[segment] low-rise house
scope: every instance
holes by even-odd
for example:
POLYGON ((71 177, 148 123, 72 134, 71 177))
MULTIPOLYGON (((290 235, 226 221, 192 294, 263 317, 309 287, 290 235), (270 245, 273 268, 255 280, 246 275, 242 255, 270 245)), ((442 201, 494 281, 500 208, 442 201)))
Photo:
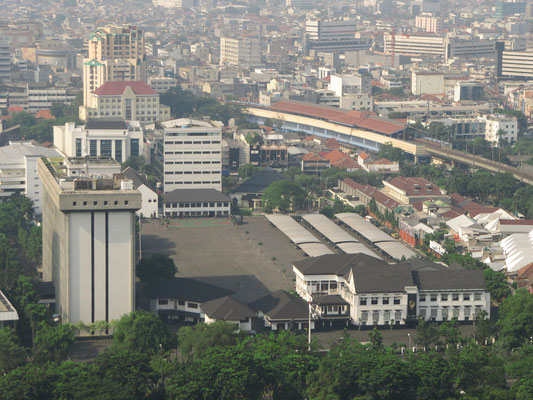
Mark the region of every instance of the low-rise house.
POLYGON ((142 206, 137 212, 138 215, 145 218, 155 218, 159 217, 158 194, 149 183, 144 175, 138 173, 130 167, 128 167, 121 173, 133 182, 133 187, 141 193, 142 199, 142 206))
POLYGON ((425 199, 440 200, 447 203, 451 202, 450 197, 444 194, 440 189, 440 188, 431 182, 421 177, 396 177, 388 181, 383 181, 384 186, 383 190, 386 194, 404 204, 413 204, 425 199))
POLYGON ((231 199, 225 194, 214 189, 176 189, 163 195, 163 216, 168 217, 229 217, 231 213, 231 199))
MULTIPOLYGON (((322 306, 328 297, 336 304, 341 297, 346 303, 341 310, 345 312, 349 309, 349 323, 360 326, 415 324, 418 318, 435 321, 446 321, 456 317, 459 321, 472 321, 476 314, 485 311, 490 315, 490 294, 486 286, 482 271, 475 271, 459 269, 449 269, 442 265, 420 259, 415 259, 395 265, 391 265, 382 260, 361 253, 352 255, 342 254, 330 254, 298 261, 292 265, 296 276, 296 291, 303 299, 312 302, 314 308, 322 311, 322 306)), ((328 314, 320 314, 329 326, 328 314)))
POLYGON ((242 330, 248 332, 252 331, 252 318, 256 316, 255 312, 247 305, 236 300, 228 295, 224 297, 206 302, 201 305, 201 309, 205 316, 205 322, 209 324, 218 320, 234 323, 242 330))
POLYGON ((231 196, 234 202, 235 203, 242 207, 249 208, 257 208, 262 206, 261 198, 264 191, 271 183, 281 180, 287 180, 287 178, 282 174, 268 167, 256 173, 253 177, 252 177, 244 181, 236 188, 234 190, 231 196))
POLYGON ((329 169, 331 165, 330 166, 330 161, 321 155, 317 153, 310 152, 304 155, 301 159, 301 171, 306 174, 310 174, 321 175, 324 171, 329 169))
MULTIPOLYGON (((282 290, 280 290, 259 299, 250 304, 250 307, 255 310, 258 316, 263 318, 265 326, 273 330, 304 330, 309 328, 309 317, 310 309, 308 303, 299 298, 292 295, 282 290)), ((311 330, 315 329, 316 316, 311 315, 311 330)))
POLYGON ((369 206, 372 200, 376 202, 377 211, 383 215, 393 212, 398 209, 401 205, 398 201, 388 196, 376 188, 370 185, 363 185, 356 182, 349 178, 347 178, 342 181, 339 180, 338 184, 340 189, 346 193, 359 199, 360 202, 367 206, 369 206))

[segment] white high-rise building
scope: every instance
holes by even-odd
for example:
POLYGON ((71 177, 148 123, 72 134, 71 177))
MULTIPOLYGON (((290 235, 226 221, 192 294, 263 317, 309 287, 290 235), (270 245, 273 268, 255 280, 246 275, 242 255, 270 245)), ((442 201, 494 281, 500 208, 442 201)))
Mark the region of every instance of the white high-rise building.
POLYGON ((135 310, 134 286, 135 282, 135 211, 141 208, 141 193, 133 189, 132 181, 115 174, 107 177, 101 176, 103 170, 120 172, 120 165, 113 160, 79 158, 67 160, 61 165, 53 160, 38 159, 38 172, 43 184, 43 281, 51 281, 55 284, 56 311, 61 317, 62 322, 76 323, 81 322, 88 324, 97 321, 111 321, 135 310), (67 170, 83 170, 83 177, 68 177, 67 170), (89 174, 93 168, 100 176, 89 174))
POLYGON ((222 136, 221 127, 211 122, 183 118, 157 124, 160 137, 158 148, 158 158, 160 171, 163 178, 164 192, 168 193, 176 189, 215 189, 221 192, 222 186, 222 146, 221 142, 222 136))
POLYGON ((442 24, 439 18, 436 17, 431 14, 421 14, 416 16, 415 21, 415 26, 426 32, 438 34, 442 32, 442 24))
POLYGON ((500 141, 504 141, 510 144, 517 141, 518 137, 518 123, 516 117, 500 114, 493 114, 481 117, 485 122, 485 140, 492 143, 497 147, 500 145, 500 141))
POLYGON ((247 37, 236 38, 226 37, 220 37, 220 65, 228 64, 241 66, 245 68, 261 65, 261 44, 259 38, 247 37))

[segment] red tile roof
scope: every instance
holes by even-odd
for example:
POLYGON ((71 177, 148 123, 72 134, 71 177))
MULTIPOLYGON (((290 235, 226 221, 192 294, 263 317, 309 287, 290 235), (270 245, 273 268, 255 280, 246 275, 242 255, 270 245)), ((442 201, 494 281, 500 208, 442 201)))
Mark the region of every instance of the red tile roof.
POLYGON ((304 161, 327 161, 327 160, 318 154, 312 152, 305 154, 301 159, 304 161))
POLYGON ((21 106, 9 106, 8 108, 8 112, 14 112, 12 113, 19 112, 23 112, 24 110, 25 109, 21 106))
POLYGON ((444 217, 450 219, 452 219, 462 214, 453 210, 449 210, 444 213, 440 214, 444 217))
POLYGON ((339 149, 340 147, 340 145, 338 141, 334 138, 330 138, 326 140, 325 145, 327 147, 333 149, 339 149))
POLYGON ((488 206, 484 206, 479 204, 475 202, 471 202, 463 208, 467 211, 469 216, 473 218, 474 217, 480 214, 491 213, 495 212, 495 211, 499 210, 499 208, 488 206))
POLYGON ((321 152, 317 153, 319 154, 326 159, 330 160, 332 163, 340 160, 346 158, 350 158, 347 154, 342 152, 338 150, 332 150, 334 151, 326 152, 321 152))
POLYGON ((108 81, 101 86, 92 93, 105 96, 108 95, 122 95, 129 86, 136 95, 153 95, 158 94, 148 85, 142 81, 108 81))
POLYGON ((365 160, 370 156, 367 154, 363 151, 364 152, 359 153, 358 157, 359 157, 364 160, 365 160))
POLYGON ((435 185, 429 181, 423 178, 419 177, 396 177, 391 180, 387 183, 403 191, 405 191, 407 196, 422 196, 420 195, 429 196, 442 196, 443 194, 441 190, 435 185))
POLYGON ((500 219, 500 225, 533 225, 533 220, 516 220, 504 219, 500 219))
POLYGON ((35 114, 35 116, 37 119, 41 118, 47 120, 51 120, 56 118, 51 114, 50 110, 41 110, 35 114))
POLYGON ((362 168, 356 161, 349 157, 348 157, 335 161, 336 162, 331 162, 332 166, 341 169, 360 169, 362 168))
POLYGON ((384 119, 377 117, 375 113, 368 111, 343 111, 321 106, 291 101, 283 100, 274 104, 270 108, 277 111, 291 113, 321 119, 335 123, 346 125, 387 135, 391 135, 404 129, 404 125, 393 121, 384 119))
POLYGON ((393 199, 381 192, 376 188, 370 185, 363 185, 358 183, 354 181, 350 178, 347 178, 342 181, 349 186, 361 192, 374 199, 378 203, 392 210, 396 209, 400 205, 397 201, 393 199))

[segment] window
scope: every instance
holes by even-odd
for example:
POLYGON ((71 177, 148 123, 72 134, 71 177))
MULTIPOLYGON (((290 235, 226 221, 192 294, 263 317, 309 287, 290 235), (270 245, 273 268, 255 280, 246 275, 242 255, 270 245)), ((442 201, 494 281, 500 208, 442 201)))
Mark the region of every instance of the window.
POLYGON ((104 201, 104 206, 107 206, 108 205, 108 201, 104 201))
POLYGON ((442 310, 442 314, 443 320, 446 320, 448 317, 448 309, 447 307, 443 307, 442 310))
POLYGON ((401 322, 402 316, 402 312, 397 310, 396 312, 395 310, 395 319, 397 322, 397 324, 400 320, 401 322))
POLYGON ((459 318, 459 307, 454 307, 453 310, 453 317, 457 318, 458 316, 459 318))
POLYGON ((453 295, 452 293, 452 301, 459 301, 459 294, 454 293, 453 295))
POLYGON ((76 152, 76 157, 81 157, 82 155, 82 139, 80 138, 76 138, 75 142, 76 152))
POLYGON ((124 202, 125 205, 128 205, 129 203, 128 199, 127 201, 126 199, 124 202))
MULTIPOLYGON (((386 297, 382 299, 382 304, 384 305, 388 305, 390 300, 388 297, 386 297)), ((388 318, 387 319, 388 321, 388 318)))
POLYGON ((448 294, 441 294, 441 301, 447 301, 448 299, 448 294))
POLYGON ((115 160, 118 162, 122 162, 122 140, 115 140, 115 160))
POLYGON ((481 299, 481 293, 474 293, 474 300, 476 301, 480 301, 481 299))
POLYGON ((360 298, 360 305, 367 305, 367 298, 360 298))
POLYGON ((97 201, 93 201, 93 205, 96 206, 98 205, 98 202, 97 201))
POLYGON ((376 297, 372 297, 371 300, 371 304, 373 305, 377 305, 378 303, 378 298, 376 297))
POLYGON ((425 302, 426 300, 426 295, 420 295, 419 301, 420 300, 421 302, 425 302))
POLYGON ((131 156, 139 156, 139 139, 131 139, 130 142, 131 152, 131 156))
POLYGON ((465 319, 469 317, 470 317, 471 313, 471 308, 469 307, 465 307, 464 309, 464 313, 465 319))
POLYGON ((437 300, 437 294, 431 294, 430 297, 430 301, 432 302, 436 302, 437 300))
POLYGON ((91 157, 96 157, 97 155, 97 140, 91 140, 89 141, 90 147, 90 151, 89 153, 91 157))
POLYGON ((367 321, 368 319, 368 313, 367 311, 363 311, 361 314, 361 321, 367 321))
POLYGON ((389 312, 388 310, 384 312, 384 320, 387 325, 389 323, 391 318, 390 317, 390 310, 389 312))
POLYGON ((328 283, 326 282, 324 283, 323 281, 321 284, 321 291, 327 291, 328 289, 328 283))
POLYGON ((185 305, 185 301, 181 300, 178 300, 178 305, 180 305, 184 306, 185 305))
POLYGON ((83 206, 87 206, 87 201, 83 201, 83 206))
POLYGON ((432 319, 436 319, 438 312, 438 308, 434 307, 432 307, 431 310, 431 317, 432 319))
POLYGON ((118 201, 115 200, 114 203, 115 206, 118 205, 118 201))
POLYGON ((419 316, 424 319, 426 318, 426 312, 427 312, 426 308, 420 308, 419 311, 419 316))
POLYGON ((469 301, 470 299, 470 294, 468 293, 464 293, 463 296, 463 301, 469 301))
POLYGON ((397 305, 401 303, 401 298, 397 297, 395 297, 394 300, 394 304, 397 305))
POLYGON ((190 303, 189 301, 188 306, 190 308, 196 309, 198 308, 198 304, 194 303, 190 303))
POLYGON ((112 157, 112 141, 110 140, 101 140, 100 144, 101 146, 101 150, 100 148, 101 153, 101 157, 102 156, 112 157))
POLYGON ((372 318, 374 323, 377 323, 379 319, 379 311, 374 311, 372 314, 372 318))
POLYGON ((73 202, 73 204, 71 205, 76 206, 77 204, 77 202, 73 202))
POLYGON ((168 304, 168 300, 166 299, 159 299, 158 302, 159 305, 166 305, 168 304))

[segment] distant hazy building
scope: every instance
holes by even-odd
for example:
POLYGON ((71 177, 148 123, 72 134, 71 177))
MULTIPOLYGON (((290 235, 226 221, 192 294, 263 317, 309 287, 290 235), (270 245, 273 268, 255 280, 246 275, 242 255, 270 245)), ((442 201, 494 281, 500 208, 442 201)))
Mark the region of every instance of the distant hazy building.
POLYGON ((138 121, 142 123, 147 123, 169 119, 170 117, 170 107, 160 104, 159 94, 143 81, 108 81, 92 92, 89 96, 87 105, 80 106, 80 119, 85 120, 92 118, 120 119, 128 121, 138 121))
POLYGON ((83 77, 84 105, 88 105, 91 93, 108 81, 146 81, 147 77, 144 32, 133 26, 118 27, 114 26, 100 27, 88 37, 88 57, 84 59, 83 68, 83 77))
POLYGON ((533 79, 533 51, 519 51, 505 50, 505 42, 498 42, 496 45, 497 52, 496 67, 496 74, 498 78, 517 79, 522 79, 529 80, 533 79))
POLYGON ((500 141, 504 141, 508 143, 516 142, 518 137, 518 123, 516 118, 511 116, 499 114, 493 114, 482 117, 486 121, 485 129, 485 140, 492 143, 497 147, 500 145, 500 141))
POLYGON ((177 79, 169 77, 150 77, 148 80, 148 85, 155 91, 160 94, 167 92, 171 88, 178 86, 177 79))
POLYGON ((161 172, 165 193, 171 192, 176 189, 215 189, 221 192, 222 186, 222 143, 222 133, 220 127, 208 121, 202 121, 184 118, 156 124, 160 135, 157 152, 158 168, 161 172))
POLYGON ((54 143, 58 150, 59 150, 68 157, 83 157, 87 156, 94 157, 110 157, 119 162, 123 162, 132 156, 144 155, 143 131, 140 126, 133 123, 129 124, 123 121, 99 120, 90 120, 84 125, 80 126, 76 126, 74 122, 69 122, 62 126, 54 126, 54 143))
POLYGON ((7 82, 11 81, 11 49, 10 40, 6 37, 0 36, 0 82, 7 82))
POLYGON ((416 16, 415 21, 415 26, 420 29, 426 32, 439 34, 442 30, 442 24, 439 18, 436 17, 431 14, 422 14, 416 16))
POLYGON ((220 37, 220 64, 226 64, 242 66, 245 68, 261 65, 261 44, 258 38, 248 37, 235 38, 227 37, 220 37))
POLYGON ((356 24, 355 20, 349 19, 335 19, 331 20, 315 19, 307 19, 305 29, 304 51, 307 55, 311 49, 317 52, 339 52, 361 50, 370 48, 371 43, 355 37, 356 33, 356 24))
POLYGON ((105 177, 88 174, 94 166, 105 164, 106 169, 120 171, 120 165, 113 160, 79 158, 69 160, 66 165, 80 166, 84 173, 81 177, 68 177, 63 166, 46 159, 38 159, 38 172, 44 186, 43 203, 43 281, 53 281, 56 292, 56 311, 61 317, 62 322, 82 322, 86 324, 101 320, 109 322, 135 310, 134 286, 135 282, 135 211, 141 207, 141 194, 133 188, 132 182, 118 175, 105 177))

